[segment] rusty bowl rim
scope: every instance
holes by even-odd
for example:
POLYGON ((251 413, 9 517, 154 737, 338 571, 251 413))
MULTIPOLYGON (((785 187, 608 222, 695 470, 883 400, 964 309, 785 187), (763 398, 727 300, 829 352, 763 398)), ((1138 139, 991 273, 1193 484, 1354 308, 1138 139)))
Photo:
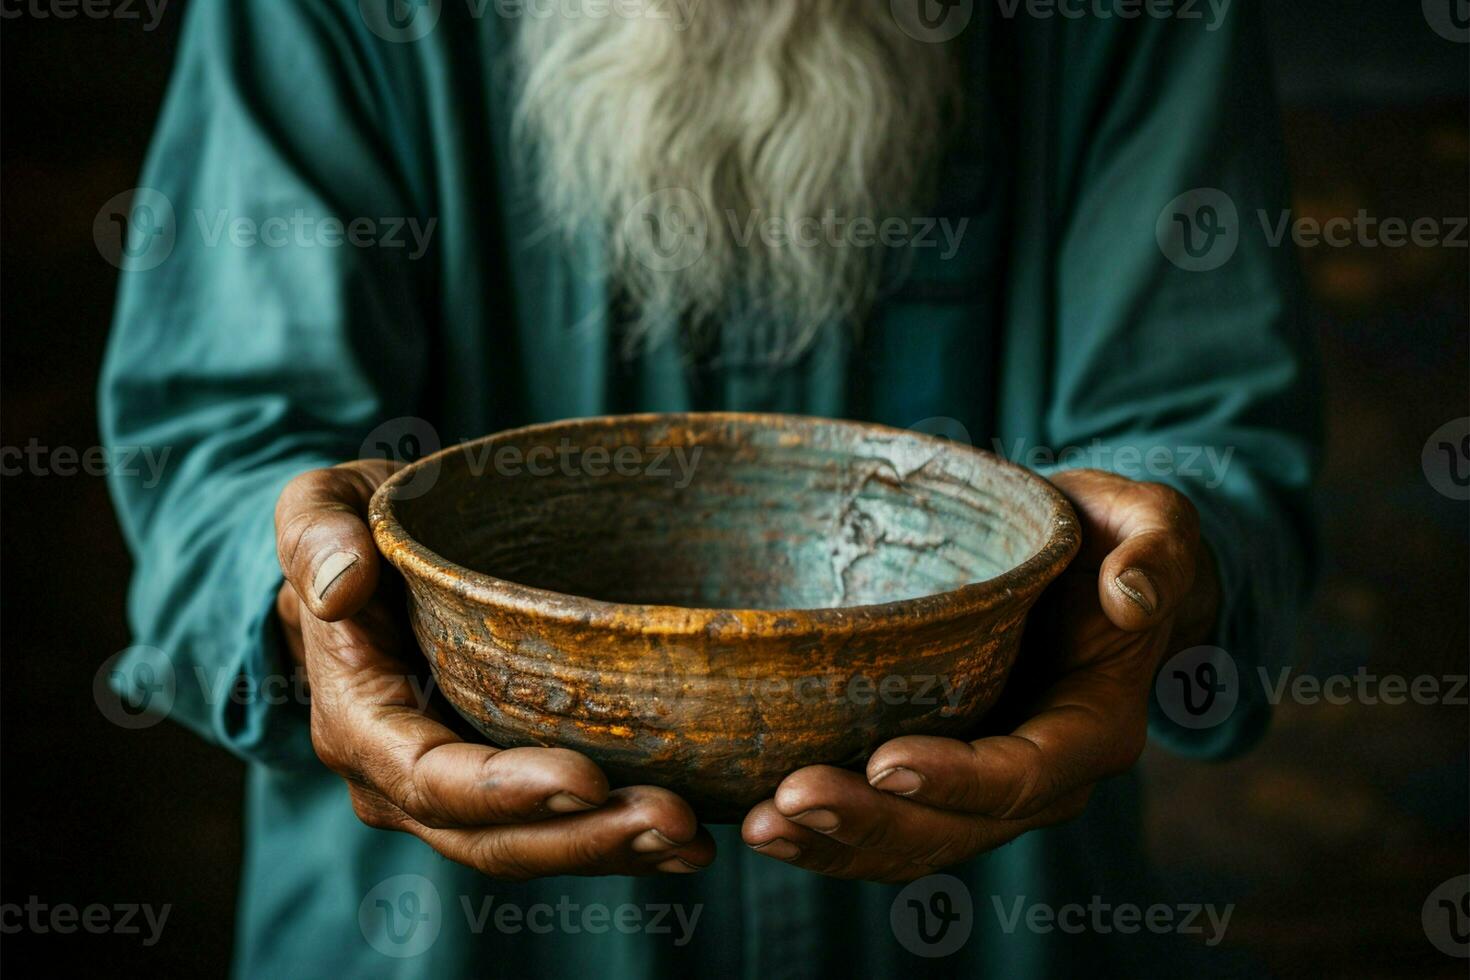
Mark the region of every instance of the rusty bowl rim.
POLYGON ((888 623, 943 620, 978 612, 1034 596, 1052 582, 1076 556, 1081 544, 1080 524, 1068 499, 1043 476, 990 452, 920 432, 870 422, 793 414, 729 412, 681 412, 673 413, 638 413, 576 417, 512 428, 449 446, 396 470, 375 492, 369 504, 369 521, 377 549, 407 578, 416 578, 468 601, 525 615, 614 632, 712 638, 759 635, 769 637, 845 632, 888 623), (926 440, 948 451, 974 455, 990 465, 1014 472, 1049 506, 1050 532, 1043 546, 1024 561, 997 576, 938 593, 879 603, 836 607, 774 609, 693 607, 613 602, 529 586, 461 566, 429 549, 410 535, 397 518, 393 490, 426 467, 485 443, 584 426, 616 427, 656 424, 677 425, 681 422, 697 426, 732 423, 772 426, 795 423, 858 428, 869 434, 926 440))

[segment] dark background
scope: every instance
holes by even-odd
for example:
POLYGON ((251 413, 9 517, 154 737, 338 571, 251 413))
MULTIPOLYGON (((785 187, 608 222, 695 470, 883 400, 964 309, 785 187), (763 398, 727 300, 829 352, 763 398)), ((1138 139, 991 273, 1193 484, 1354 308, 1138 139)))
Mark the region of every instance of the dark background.
MULTIPOLYGON (((124 732, 100 715, 90 692, 97 667, 128 644, 123 598, 130 567, 101 478, 12 475, 0 484, 3 620, 0 624, 0 902, 173 904, 161 942, 145 949, 139 936, 23 933, 0 938, 4 959, 38 953, 51 971, 223 973, 228 961, 240 844, 241 764, 171 724, 124 732)), ((1465 965, 1434 950, 1420 926, 1420 906, 1438 883, 1470 870, 1467 709, 1454 706, 1284 704, 1258 750, 1226 765, 1187 762, 1151 749, 1145 758, 1152 849, 1164 875, 1238 905, 1225 942, 1280 975, 1465 976, 1465 965)), ((1421 448, 1439 426, 1466 414, 1470 255, 1464 248, 1321 248, 1302 250, 1326 372, 1329 449, 1320 497, 1326 563, 1299 650, 1299 670, 1312 674, 1464 675, 1467 669, 1470 508, 1433 490, 1420 466, 1421 448)), ((155 31, 142 20, 40 19, 7 0, 0 32, 3 259, 0 445, 96 446, 94 391, 117 276, 92 243, 91 222, 105 200, 134 186, 170 66, 185 0, 172 0, 155 31)), ((1470 46, 1438 37, 1415 0, 1270 3, 1298 215, 1464 218, 1470 186, 1470 46)))

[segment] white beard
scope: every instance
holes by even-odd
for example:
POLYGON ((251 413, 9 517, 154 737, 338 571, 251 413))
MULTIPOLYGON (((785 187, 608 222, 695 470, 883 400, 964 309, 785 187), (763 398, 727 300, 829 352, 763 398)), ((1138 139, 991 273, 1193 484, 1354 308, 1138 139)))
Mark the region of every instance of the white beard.
POLYGON ((520 84, 516 132, 534 170, 541 205, 549 221, 571 239, 591 228, 603 238, 607 274, 634 304, 634 340, 656 342, 677 329, 705 336, 716 330, 759 329, 759 354, 777 362, 801 353, 824 328, 856 326, 870 307, 878 287, 883 248, 816 231, 816 222, 915 217, 929 202, 944 134, 957 101, 957 70, 946 46, 914 40, 896 26, 888 0, 702 0, 684 29, 655 16, 525 16, 519 24, 515 52, 520 84), (772 223, 802 237, 797 243, 761 233, 772 223))

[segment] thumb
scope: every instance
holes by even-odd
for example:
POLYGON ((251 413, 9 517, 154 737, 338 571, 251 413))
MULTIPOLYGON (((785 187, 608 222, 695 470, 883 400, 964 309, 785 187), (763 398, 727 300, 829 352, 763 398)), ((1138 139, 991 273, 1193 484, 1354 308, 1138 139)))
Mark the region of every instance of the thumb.
POLYGON ((1099 470, 1073 470, 1055 474, 1051 479, 1073 503, 1083 531, 1083 548, 1077 567, 1098 567, 1098 588, 1102 610, 1115 627, 1129 631, 1147 630, 1165 622, 1178 611, 1194 584, 1200 547, 1199 516, 1192 502, 1181 492, 1164 484, 1135 481, 1121 475, 1099 470))
POLYGON ((282 571, 308 612, 323 621, 338 621, 356 614, 376 591, 379 571, 378 553, 365 517, 372 494, 396 466, 387 460, 362 460, 300 474, 288 484, 278 501, 276 512, 277 549, 282 571))
POLYGON ((1153 628, 1173 616, 1190 593, 1196 574, 1199 544, 1198 516, 1192 504, 1179 492, 1156 484, 1140 484, 1147 492, 1128 496, 1119 503, 1128 509, 1119 524, 1122 537, 1103 562, 1099 577, 1099 595, 1104 612, 1115 626, 1128 632, 1153 628))

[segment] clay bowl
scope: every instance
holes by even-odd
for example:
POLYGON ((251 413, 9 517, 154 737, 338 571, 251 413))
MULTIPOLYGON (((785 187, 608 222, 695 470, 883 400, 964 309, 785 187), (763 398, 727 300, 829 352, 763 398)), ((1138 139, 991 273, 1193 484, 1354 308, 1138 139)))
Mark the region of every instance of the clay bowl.
POLYGON ((382 486, 371 503, 371 524, 379 548, 406 580, 412 628, 448 701, 494 744, 568 746, 598 761, 615 784, 652 783, 681 793, 706 821, 737 820, 793 770, 814 763, 859 767, 878 744, 903 733, 965 734, 996 701, 1014 661, 1027 611, 1079 549, 1078 522, 1064 497, 1042 478, 990 454, 949 441, 875 425, 803 417, 722 413, 591 418, 520 428, 442 451, 403 469, 382 486))

